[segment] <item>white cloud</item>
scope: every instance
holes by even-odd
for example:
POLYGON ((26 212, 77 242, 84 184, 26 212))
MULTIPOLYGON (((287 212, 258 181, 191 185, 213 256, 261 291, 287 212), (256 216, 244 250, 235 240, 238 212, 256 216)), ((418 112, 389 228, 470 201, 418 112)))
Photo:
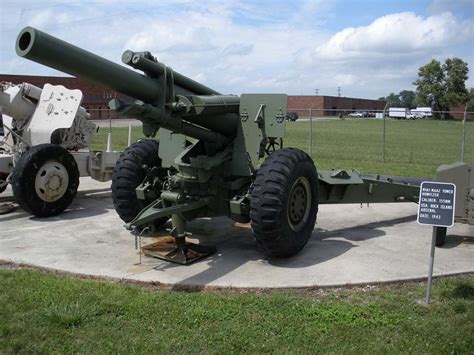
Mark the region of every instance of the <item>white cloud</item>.
POLYGON ((415 52, 437 49, 468 41, 473 38, 473 22, 460 22, 450 13, 445 13, 424 18, 410 12, 404 12, 382 16, 369 25, 356 28, 349 27, 335 34, 328 42, 317 48, 316 53, 318 57, 329 59, 344 59, 348 57, 354 57, 370 55, 384 56, 397 54, 406 55, 415 52))
MULTIPOLYGON (((351 27, 346 28, 336 33, 323 43, 311 50, 304 50, 299 59, 299 63, 308 70, 319 71, 319 82, 331 82, 333 87, 337 85, 343 86, 347 95, 353 95, 353 92, 364 92, 367 96, 375 97, 387 94, 392 91, 397 92, 403 89, 413 89, 412 83, 417 77, 418 68, 434 58, 442 60, 454 53, 450 52, 459 45, 469 45, 473 38, 473 20, 465 21, 460 21, 451 13, 443 13, 424 18, 411 12, 403 12, 384 16, 377 19, 367 26, 351 27)), ((473 58, 471 49, 471 55, 465 58, 473 69, 473 58)))
POLYGON ((238 43, 231 43, 222 50, 222 54, 225 55, 235 55, 240 56, 247 55, 251 53, 253 49, 253 45, 252 44, 238 43))

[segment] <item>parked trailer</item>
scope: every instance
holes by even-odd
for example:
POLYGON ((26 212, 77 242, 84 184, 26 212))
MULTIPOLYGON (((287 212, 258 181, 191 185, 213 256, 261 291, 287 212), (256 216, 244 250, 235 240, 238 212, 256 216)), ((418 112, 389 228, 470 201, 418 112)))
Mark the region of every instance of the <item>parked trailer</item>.
POLYGON ((389 117, 399 119, 406 119, 407 111, 407 109, 405 108, 399 108, 395 107, 393 108, 389 108, 389 117))
POLYGON ((406 108, 400 108, 394 107, 396 108, 389 108, 389 117, 399 119, 414 119, 416 118, 414 114, 408 109, 406 108))
POLYGON ((432 116, 432 111, 431 107, 417 107, 416 109, 412 109, 411 112, 416 118, 431 118, 432 116))
POLYGON ((114 166, 121 153, 109 151, 79 151, 90 146, 93 135, 97 130, 96 125, 88 121, 89 115, 81 105, 83 95, 80 90, 69 90, 63 86, 46 84, 42 89, 27 83, 16 85, 9 83, 0 83, 0 107, 2 111, 0 123, 0 192, 4 191, 10 182, 15 199, 22 208, 32 214, 41 217, 53 216, 62 212, 68 207, 76 195, 79 184, 79 177, 90 176, 95 180, 106 181, 111 179, 114 166))

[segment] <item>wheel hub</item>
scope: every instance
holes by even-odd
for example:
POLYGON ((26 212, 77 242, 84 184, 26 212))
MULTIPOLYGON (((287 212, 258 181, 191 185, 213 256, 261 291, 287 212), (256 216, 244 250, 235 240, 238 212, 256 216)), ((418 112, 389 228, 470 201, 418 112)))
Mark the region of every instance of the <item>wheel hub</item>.
POLYGON ((69 181, 69 177, 66 169, 63 164, 56 161, 48 161, 39 169, 35 179, 35 189, 39 198, 46 202, 53 202, 59 200, 66 192, 69 181))
POLYGON ((309 182, 305 177, 299 177, 294 183, 292 187, 289 195, 287 211, 289 224, 292 230, 297 231, 301 230, 307 222, 311 208, 311 190, 309 182))

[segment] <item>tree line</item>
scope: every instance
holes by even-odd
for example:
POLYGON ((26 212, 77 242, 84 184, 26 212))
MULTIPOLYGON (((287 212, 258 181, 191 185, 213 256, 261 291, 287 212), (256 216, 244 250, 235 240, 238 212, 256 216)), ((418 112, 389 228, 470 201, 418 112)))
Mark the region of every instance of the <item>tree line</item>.
MULTIPOLYGON (((405 107, 411 109, 420 106, 431 107, 433 111, 448 111, 451 106, 459 104, 468 104, 468 111, 474 111, 474 89, 468 90, 466 86, 469 71, 468 64, 459 58, 447 58, 443 64, 439 61, 434 59, 429 63, 419 68, 418 73, 418 79, 413 82, 416 87, 416 91, 408 90, 402 90, 397 94, 392 92, 388 96, 378 98, 386 102, 388 107, 405 107)), ((433 117, 446 118, 447 114, 435 115, 433 117)))

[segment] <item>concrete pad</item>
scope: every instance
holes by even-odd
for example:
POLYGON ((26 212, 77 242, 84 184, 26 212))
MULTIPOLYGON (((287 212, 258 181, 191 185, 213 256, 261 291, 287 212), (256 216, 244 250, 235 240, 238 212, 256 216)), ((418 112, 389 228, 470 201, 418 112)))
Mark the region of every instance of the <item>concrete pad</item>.
MULTIPOLYGON (((201 244, 216 244, 218 252, 209 258, 188 266, 182 266, 143 256, 140 264, 133 236, 123 228, 123 224, 114 211, 110 195, 109 183, 101 183, 82 177, 79 195, 69 209, 59 216, 43 219, 33 217, 18 208, 12 213, 0 216, 0 259, 81 274, 154 282, 169 284, 232 287, 296 287, 329 286, 385 282, 423 278, 427 277, 432 228, 416 224, 417 204, 379 204, 368 207, 357 205, 328 205, 320 206, 317 226, 308 244, 300 254, 289 259, 265 260, 256 249, 251 230, 242 226, 236 227, 229 218, 201 219, 191 222, 188 229, 201 244)), ((446 247, 436 249, 434 275, 440 275, 474 272, 474 226, 458 225, 448 230, 446 247)), ((0 203, 13 202, 9 189, 0 196, 0 203)), ((154 243, 156 239, 143 239, 143 244, 154 243)))

